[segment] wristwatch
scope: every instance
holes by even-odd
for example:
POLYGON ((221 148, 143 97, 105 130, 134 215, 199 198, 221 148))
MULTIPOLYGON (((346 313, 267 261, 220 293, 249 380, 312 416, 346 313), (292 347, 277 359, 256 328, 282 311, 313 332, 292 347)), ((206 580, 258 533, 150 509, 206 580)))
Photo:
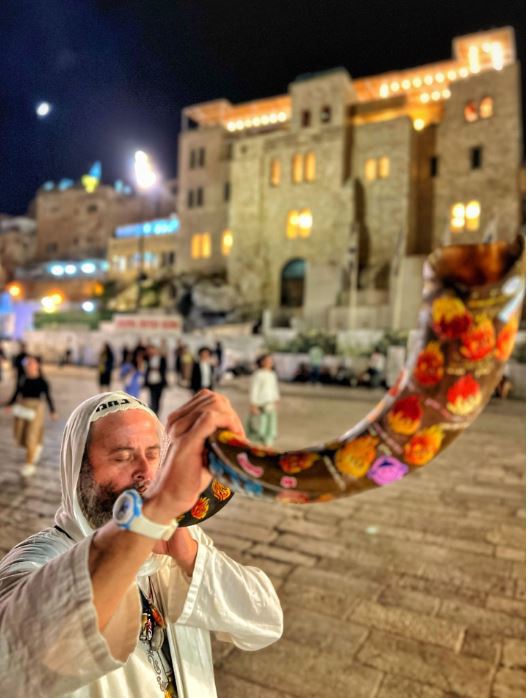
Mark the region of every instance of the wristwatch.
POLYGON ((178 522, 174 519, 169 525, 159 524, 149 519, 142 514, 143 501, 141 496, 135 489, 130 489, 123 492, 116 500, 113 507, 113 520, 119 528, 137 533, 153 539, 164 540, 168 540, 172 535, 178 526, 178 522))

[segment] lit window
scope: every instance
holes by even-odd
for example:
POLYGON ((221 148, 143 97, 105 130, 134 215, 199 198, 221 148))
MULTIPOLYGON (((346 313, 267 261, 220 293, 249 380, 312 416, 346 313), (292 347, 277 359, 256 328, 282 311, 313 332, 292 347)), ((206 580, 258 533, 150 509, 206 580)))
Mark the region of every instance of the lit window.
POLYGON ((228 256, 232 248, 234 239, 231 231, 227 229, 223 231, 221 243, 222 256, 228 256))
POLYGON ((293 183, 298 183, 302 182, 303 176, 303 156, 297 153, 293 156, 292 161, 292 179, 293 183))
POLYGON ((303 237, 305 238, 310 236, 313 222, 312 214, 310 209, 303 209, 300 211, 296 210, 292 210, 288 213, 286 234, 289 239, 294 239, 298 237, 303 237))
POLYGON ((191 256, 193 259, 208 258, 211 256, 211 237, 209 233, 197 233, 192 236, 191 241, 191 256))
POLYGON ((377 175, 377 166, 376 159, 370 157, 365 163, 365 177, 367 181, 371 181, 375 179, 377 175))
POLYGON ((483 98, 480 102, 479 107, 479 114, 480 118, 484 119, 489 118, 493 116, 493 111, 494 103, 492 98, 488 96, 483 98))
POLYGON ((286 234, 289 239, 293 239, 297 237, 298 233, 299 217, 299 212, 296 210, 292 210, 288 213, 286 234))
POLYGON ((378 174, 379 178, 388 178, 390 173, 390 159, 387 157, 381 157, 378 161, 378 174))
POLYGON ((464 110, 464 115, 465 121, 470 123, 475 122, 478 118, 478 114, 477 107, 474 101, 470 101, 466 103, 464 110))
POLYGON ((316 165, 316 161, 315 154, 312 152, 305 154, 304 163, 304 177, 305 181, 310 182, 315 181, 316 165))
POLYGON ((279 159, 273 159, 270 164, 270 185, 277 187, 280 185, 281 173, 281 164, 279 159))
POLYGON ((480 202, 476 200, 472 200, 466 204, 462 202, 457 202, 451 207, 450 222, 450 228, 451 232, 458 233, 465 231, 473 232, 479 230, 481 210, 480 202))
POLYGON ((466 222, 466 229, 469 231, 475 231, 479 229, 480 225, 480 217, 481 209, 480 204, 477 200, 473 200, 468 203, 465 210, 466 222))
POLYGON ((310 236, 313 221, 312 212, 308 209, 304 209, 300 211, 298 218, 298 235, 305 238, 310 236))

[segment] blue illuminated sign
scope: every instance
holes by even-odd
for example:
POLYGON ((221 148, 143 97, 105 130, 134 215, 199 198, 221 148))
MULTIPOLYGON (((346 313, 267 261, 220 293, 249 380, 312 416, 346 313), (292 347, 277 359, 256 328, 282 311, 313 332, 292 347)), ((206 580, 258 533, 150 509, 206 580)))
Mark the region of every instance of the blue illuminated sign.
POLYGON ((171 217, 173 218, 153 220, 147 222, 117 227, 115 233, 115 237, 120 238, 173 234, 179 231, 180 225, 179 217, 171 217))

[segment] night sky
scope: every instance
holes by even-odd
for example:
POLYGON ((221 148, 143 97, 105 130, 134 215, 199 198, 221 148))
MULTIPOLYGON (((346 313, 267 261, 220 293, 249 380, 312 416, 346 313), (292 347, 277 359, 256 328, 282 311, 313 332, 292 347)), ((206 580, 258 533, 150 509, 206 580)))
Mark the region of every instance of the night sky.
POLYGON ((287 92, 287 85, 298 75, 344 65, 354 78, 450 58, 452 37, 509 24, 515 28, 518 56, 525 65, 524 0, 504 0, 495 2, 404 0, 183 0, 2 0, 0 27, 0 213, 23 214, 38 186, 48 179, 79 178, 95 160, 102 160, 104 182, 130 178, 132 154, 137 147, 150 151, 166 178, 175 176, 177 140, 181 108, 189 104, 224 97, 235 103, 287 92), (38 120, 34 108, 41 99, 52 102, 54 109, 46 120, 38 120))

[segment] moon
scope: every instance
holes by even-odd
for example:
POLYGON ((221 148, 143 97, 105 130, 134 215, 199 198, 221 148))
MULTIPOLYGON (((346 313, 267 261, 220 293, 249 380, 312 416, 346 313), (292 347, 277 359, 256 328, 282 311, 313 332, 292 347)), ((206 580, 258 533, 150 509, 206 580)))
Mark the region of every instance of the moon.
POLYGON ((35 110, 38 117, 43 118, 47 117, 51 111, 52 107, 50 103, 46 101, 43 101, 38 103, 35 110))

